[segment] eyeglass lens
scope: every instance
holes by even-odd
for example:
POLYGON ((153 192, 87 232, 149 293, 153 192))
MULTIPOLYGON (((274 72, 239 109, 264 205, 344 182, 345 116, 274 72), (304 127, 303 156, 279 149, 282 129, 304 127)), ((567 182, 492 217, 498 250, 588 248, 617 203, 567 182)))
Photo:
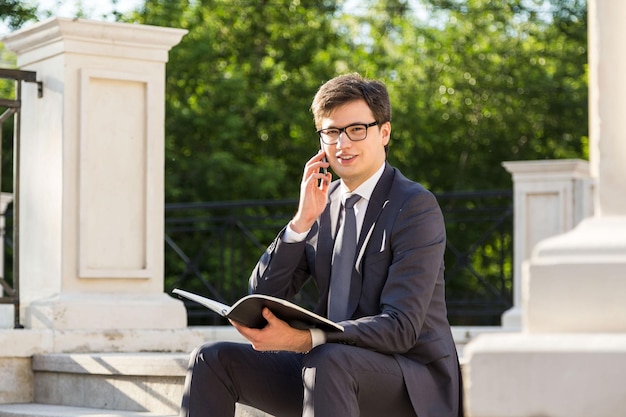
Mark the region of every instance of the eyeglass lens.
POLYGON ((319 133, 323 141, 328 144, 333 144, 337 142, 341 133, 344 132, 349 139, 353 141, 357 141, 364 140, 367 136, 368 128, 376 124, 375 122, 371 124, 356 124, 348 126, 344 128, 333 128, 323 129, 319 131, 319 133))

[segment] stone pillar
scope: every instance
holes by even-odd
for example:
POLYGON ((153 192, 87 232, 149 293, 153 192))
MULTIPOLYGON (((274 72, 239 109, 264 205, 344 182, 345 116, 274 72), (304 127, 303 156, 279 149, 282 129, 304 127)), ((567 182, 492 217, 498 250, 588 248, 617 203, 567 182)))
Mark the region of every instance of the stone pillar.
POLYGON ((626 385, 623 380, 626 369, 626 140, 624 130, 626 107, 622 98, 626 96, 626 48, 621 40, 626 39, 626 2, 611 0, 590 0, 588 4, 589 30, 590 116, 590 164, 595 183, 594 216, 584 220, 570 232, 544 240, 537 244, 523 271, 523 333, 479 336, 465 348, 466 358, 465 374, 467 414, 471 417, 523 417, 540 416, 563 417, 612 417, 623 414, 626 407, 626 385))
POLYGON ((571 232, 543 242, 537 246, 528 266, 525 324, 529 332, 626 332, 626 138, 624 133, 626 108, 623 99, 626 94, 626 48, 620 40, 626 38, 626 28, 623 23, 626 16, 626 3, 607 0, 589 1, 590 135, 590 159, 592 174, 596 180, 595 216, 584 221, 571 232))
POLYGON ((503 163, 504 168, 512 174, 514 194, 514 230, 513 307, 502 315, 502 326, 507 330, 521 329, 522 311, 522 263, 529 259, 533 247, 539 242, 547 238, 564 233, 574 228, 580 221, 593 213, 592 182, 590 178, 589 164, 582 160, 540 160, 536 161, 515 161, 503 163))
POLYGON ((16 53, 19 69, 34 71, 43 83, 43 98, 38 98, 36 84, 23 86, 20 182, 20 297, 22 305, 22 321, 27 328, 74 329, 166 329, 186 327, 185 306, 164 293, 163 263, 164 163, 164 81, 169 49, 179 43, 186 31, 172 28, 60 18, 53 18, 5 37, 5 46, 16 53))

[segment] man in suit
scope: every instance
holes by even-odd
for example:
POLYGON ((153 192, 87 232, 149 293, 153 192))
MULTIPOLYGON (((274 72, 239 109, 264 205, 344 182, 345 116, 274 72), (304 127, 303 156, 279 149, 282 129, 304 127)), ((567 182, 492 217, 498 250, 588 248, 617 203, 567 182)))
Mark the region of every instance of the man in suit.
POLYGON ((391 129, 391 108, 386 88, 381 82, 364 79, 356 73, 328 80, 317 93, 311 106, 322 149, 305 164, 297 212, 260 259, 250 279, 251 291, 291 299, 310 278, 315 281, 320 295, 315 312, 339 320, 344 332, 294 329, 265 309, 263 313, 268 323, 263 329, 253 329, 231 322, 251 344, 220 342, 201 346, 192 356, 180 415, 222 417, 233 416, 236 402, 247 404, 277 416, 338 417, 360 416, 383 417, 454 417, 462 415, 462 390, 458 359, 446 314, 443 258, 446 240, 443 217, 435 197, 420 185, 407 179, 386 161, 391 129), (349 258, 348 272, 335 272, 341 256, 349 258), (341 179, 331 183, 332 174, 322 172, 329 166, 341 179), (355 234, 357 240, 345 247, 346 236, 355 234), (349 253, 336 254, 340 245, 349 253))

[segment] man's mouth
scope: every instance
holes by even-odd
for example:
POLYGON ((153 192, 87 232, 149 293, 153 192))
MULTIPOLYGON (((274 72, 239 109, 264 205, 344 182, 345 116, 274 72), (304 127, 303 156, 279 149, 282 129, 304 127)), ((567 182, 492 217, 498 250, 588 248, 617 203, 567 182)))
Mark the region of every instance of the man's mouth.
POLYGON ((345 161, 355 158, 355 156, 353 155, 341 155, 337 157, 340 160, 347 160, 345 161))

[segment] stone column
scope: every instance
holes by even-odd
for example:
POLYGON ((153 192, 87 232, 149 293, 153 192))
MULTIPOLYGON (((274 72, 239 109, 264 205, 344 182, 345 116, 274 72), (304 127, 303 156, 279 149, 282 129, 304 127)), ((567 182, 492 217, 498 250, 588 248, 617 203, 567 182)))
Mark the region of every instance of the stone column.
POLYGON ((595 215, 584 221, 570 233, 543 242, 537 246, 528 267, 525 325, 529 332, 626 332, 626 137, 624 133, 626 106, 622 100, 626 95, 626 48, 621 40, 626 38, 626 28, 623 23, 626 16, 626 3, 607 0, 591 0, 588 5, 589 12, 590 124, 590 161, 592 173, 596 180, 595 215))
POLYGON ((594 216, 584 220, 570 232, 541 241, 535 248, 523 271, 523 333, 479 336, 466 347, 466 393, 467 414, 471 417, 523 417, 540 416, 563 417, 612 417, 623 414, 626 407, 626 385, 623 380, 626 369, 626 152, 625 123, 626 105, 623 100, 626 95, 626 47, 623 42, 626 37, 626 2, 611 0, 590 0, 588 4, 589 24, 590 126, 590 161, 596 189, 595 193, 594 216))
POLYGON ((512 161, 503 163, 504 168, 512 174, 514 194, 514 230, 513 307, 502 315, 502 326, 507 330, 521 329, 522 313, 522 264, 530 258, 532 248, 539 242, 547 238, 567 232, 574 228, 580 221, 593 213, 592 184, 588 162, 581 160, 564 160, 512 161))
POLYGON ((5 46, 16 53, 19 69, 34 71, 43 83, 43 98, 38 98, 35 85, 25 85, 23 90, 20 180, 20 294, 23 324, 28 328, 75 329, 167 329, 186 327, 185 306, 164 293, 163 261, 164 169, 164 81, 169 49, 179 43, 186 31, 178 29, 62 18, 53 18, 5 37, 5 46))

